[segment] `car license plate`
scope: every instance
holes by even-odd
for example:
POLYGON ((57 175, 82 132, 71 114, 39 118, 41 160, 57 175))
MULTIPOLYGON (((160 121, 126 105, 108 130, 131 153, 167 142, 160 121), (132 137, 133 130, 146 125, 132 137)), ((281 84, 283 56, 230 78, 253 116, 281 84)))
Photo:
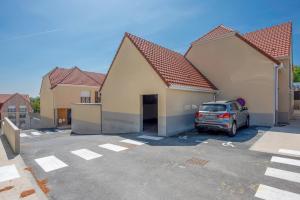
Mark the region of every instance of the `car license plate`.
POLYGON ((209 115, 205 116, 205 119, 210 120, 214 120, 215 118, 215 116, 213 115, 209 115))

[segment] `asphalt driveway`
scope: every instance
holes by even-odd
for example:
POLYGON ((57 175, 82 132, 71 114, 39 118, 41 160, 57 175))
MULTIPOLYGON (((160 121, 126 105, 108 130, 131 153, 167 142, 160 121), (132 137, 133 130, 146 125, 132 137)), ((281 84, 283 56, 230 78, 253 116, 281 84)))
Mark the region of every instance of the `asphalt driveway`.
POLYGON ((240 131, 236 137, 230 138, 223 134, 188 132, 179 136, 167 138, 153 138, 139 134, 109 135, 71 135, 70 131, 27 131, 21 138, 22 157, 27 165, 32 167, 38 179, 48 179, 49 199, 77 200, 110 199, 214 199, 254 199, 258 192, 258 187, 264 185, 295 193, 300 190, 300 184, 274 177, 265 175, 266 169, 271 167, 300 173, 300 167, 279 164, 270 161, 272 155, 248 150, 253 143, 265 133, 263 128, 248 128, 240 131), (31 134, 37 132, 41 134, 31 134))

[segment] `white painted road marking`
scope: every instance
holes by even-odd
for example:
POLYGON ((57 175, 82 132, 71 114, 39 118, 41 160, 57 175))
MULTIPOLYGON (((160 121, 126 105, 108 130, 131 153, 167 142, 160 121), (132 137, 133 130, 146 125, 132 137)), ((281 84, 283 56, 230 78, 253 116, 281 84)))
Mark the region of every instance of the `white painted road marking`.
POLYGON ((268 167, 265 173, 266 176, 269 176, 281 179, 290 181, 300 183, 300 174, 298 173, 288 171, 272 168, 270 168, 268 167))
POLYGON ((31 137, 25 133, 20 133, 20 137, 31 137))
POLYGON ((185 140, 189 138, 186 136, 180 136, 177 138, 185 140))
POLYGON ((142 145, 146 143, 142 142, 141 142, 129 139, 125 139, 120 141, 121 142, 135 145, 142 145))
POLYGON ((153 140, 160 140, 164 138, 162 137, 154 136, 144 135, 140 135, 142 136, 138 136, 138 138, 146 139, 153 140))
POLYGON ((37 132, 31 132, 31 134, 37 136, 41 135, 41 133, 37 132))
POLYGON ((225 142, 221 144, 226 147, 228 146, 233 147, 236 147, 231 143, 233 142, 225 142))
POLYGON ((47 156, 49 157, 38 158, 40 159, 35 159, 35 162, 40 165, 41 168, 46 172, 48 172, 65 167, 69 166, 68 165, 60 160, 54 156, 47 156))
POLYGON ((295 156, 300 156, 300 151, 293 150, 287 149, 279 149, 279 151, 277 152, 287 154, 295 156))
POLYGON ((78 149, 80 150, 71 151, 71 153, 80 157, 86 160, 89 160, 97 158, 102 156, 102 155, 95 152, 91 151, 87 149, 78 149))
POLYGON ((121 146, 108 143, 107 144, 97 145, 100 147, 110 150, 117 152, 122 151, 128 149, 128 148, 121 146))
POLYGON ((300 200, 300 195, 295 193, 290 192, 282 190, 272 187, 260 184, 258 189, 255 195, 255 197, 260 198, 266 200, 300 200))
POLYGON ((272 156, 271 161, 271 162, 275 162, 285 164, 297 166, 300 166, 300 160, 293 159, 280 157, 274 156, 272 156))
POLYGON ((12 165, 8 165, 0 167, 0 182, 2 182, 14 179, 21 177, 20 176, 17 169, 16 168, 16 167, 13 163, 12 165))

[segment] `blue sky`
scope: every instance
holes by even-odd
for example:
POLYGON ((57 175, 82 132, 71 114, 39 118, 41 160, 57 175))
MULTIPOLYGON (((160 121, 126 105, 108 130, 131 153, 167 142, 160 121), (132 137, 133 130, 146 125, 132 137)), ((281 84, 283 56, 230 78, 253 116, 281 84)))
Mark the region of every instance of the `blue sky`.
POLYGON ((121 0, 112 0, 108 1, 94 0, 50 0, 46 1, 34 0, 23 1, 19 0, 0 0, 0 93, 12 93, 16 92, 25 93, 35 96, 39 94, 42 76, 56 66, 70 67, 75 65, 86 70, 106 73, 125 31, 132 33, 182 53, 186 51, 190 43, 219 24, 223 24, 242 33, 289 21, 293 21, 294 64, 300 64, 300 1, 274 1, 254 0, 250 1, 230 0, 225 1, 175 0, 133 0, 129 1, 121 0))

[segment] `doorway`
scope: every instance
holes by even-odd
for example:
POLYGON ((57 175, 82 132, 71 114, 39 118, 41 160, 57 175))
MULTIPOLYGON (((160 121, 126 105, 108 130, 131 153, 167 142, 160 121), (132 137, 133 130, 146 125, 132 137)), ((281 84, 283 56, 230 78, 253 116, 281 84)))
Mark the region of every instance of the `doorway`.
POLYGON ((72 118, 71 115, 72 117, 71 110, 72 109, 67 109, 67 124, 70 125, 71 125, 72 119, 72 118))
POLYGON ((57 117, 58 115, 57 122, 58 126, 63 126, 67 125, 67 109, 63 108, 58 108, 57 111, 57 117))
POLYGON ((157 133, 158 131, 158 95, 143 95, 142 99, 143 111, 143 130, 144 132, 157 133))

